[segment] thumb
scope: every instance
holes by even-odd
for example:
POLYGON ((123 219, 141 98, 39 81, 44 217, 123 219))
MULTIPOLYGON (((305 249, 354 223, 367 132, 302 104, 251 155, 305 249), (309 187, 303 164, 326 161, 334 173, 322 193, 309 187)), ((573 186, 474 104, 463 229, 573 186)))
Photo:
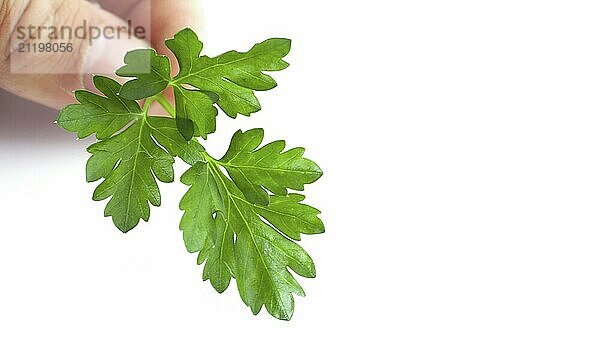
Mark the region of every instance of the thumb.
POLYGON ((0 87, 15 94, 47 106, 58 109, 69 103, 73 102, 72 91, 84 87, 86 73, 114 74, 115 70, 122 65, 124 54, 131 49, 150 46, 147 42, 141 39, 145 30, 141 30, 134 36, 131 27, 122 19, 84 0, 0 0, 0 87))

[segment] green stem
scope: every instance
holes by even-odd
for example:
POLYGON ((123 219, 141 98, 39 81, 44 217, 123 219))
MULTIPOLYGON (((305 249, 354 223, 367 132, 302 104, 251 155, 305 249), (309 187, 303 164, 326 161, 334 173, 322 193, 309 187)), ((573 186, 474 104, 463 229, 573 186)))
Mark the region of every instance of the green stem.
POLYGON ((204 159, 207 163, 211 163, 216 164, 218 165, 218 161, 209 155, 207 151, 205 150, 206 151, 202 151, 201 153, 204 159))
POLYGON ((168 100, 167 99, 163 94, 159 94, 155 96, 154 95, 154 100, 158 102, 165 110, 171 117, 175 117, 175 110, 168 100))
POLYGON ((156 98, 157 97, 153 96, 148 98, 145 100, 142 110, 143 108, 143 115, 146 116, 148 115, 148 112, 153 102, 154 102, 156 98))

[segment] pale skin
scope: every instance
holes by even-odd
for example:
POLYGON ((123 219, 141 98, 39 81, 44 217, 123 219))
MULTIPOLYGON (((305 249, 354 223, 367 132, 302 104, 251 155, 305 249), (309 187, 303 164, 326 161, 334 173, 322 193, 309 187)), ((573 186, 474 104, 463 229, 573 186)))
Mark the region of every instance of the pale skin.
POLYGON ((195 0, 98 0, 101 7, 84 0, 0 0, 0 88, 33 101, 55 109, 61 109, 64 105, 74 102, 72 92, 78 89, 91 88, 90 72, 103 73, 113 72, 123 64, 123 56, 127 51, 137 48, 153 47, 160 53, 171 57, 173 72, 177 71, 176 62, 164 44, 164 40, 171 37, 182 28, 189 27, 201 35, 203 31, 203 19, 199 2, 195 0), (92 45, 86 45, 84 40, 76 41, 72 52, 59 53, 28 53, 27 60, 37 71, 51 71, 57 67, 70 74, 41 74, 37 73, 17 74, 11 71, 11 58, 15 61, 15 44, 10 40, 16 36, 16 27, 30 25, 51 27, 74 26, 81 24, 84 19, 88 26, 104 27, 109 26, 119 27, 126 24, 126 20, 142 23, 150 22, 151 32, 145 37, 150 40, 145 40, 134 37, 108 40, 100 39, 92 45), (146 14, 151 14, 146 21, 146 14))

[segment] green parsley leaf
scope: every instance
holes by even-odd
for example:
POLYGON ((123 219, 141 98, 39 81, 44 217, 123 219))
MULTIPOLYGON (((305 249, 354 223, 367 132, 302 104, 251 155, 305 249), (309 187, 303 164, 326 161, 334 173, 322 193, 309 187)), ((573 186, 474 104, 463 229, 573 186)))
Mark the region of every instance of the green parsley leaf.
POLYGON ((94 192, 93 199, 98 201, 110 198, 105 210, 105 216, 111 216, 115 225, 123 232, 127 232, 136 226, 140 219, 148 221, 150 213, 149 203, 159 207, 161 200, 160 193, 156 179, 165 182, 172 182, 174 178, 173 163, 175 154, 190 163, 198 160, 203 149, 198 143, 188 143, 177 133, 174 120, 161 117, 151 117, 135 102, 124 99, 117 94, 122 85, 107 77, 94 76, 94 85, 106 96, 102 96, 86 91, 75 92, 79 103, 67 106, 59 115, 57 123, 66 130, 76 132, 81 139, 95 133, 100 141, 90 146, 88 150, 92 155, 87 164, 86 171, 88 183, 104 179, 94 192), (162 148, 155 140, 163 141, 162 148))
POLYGON ((317 234, 324 233, 325 229, 323 223, 318 216, 321 212, 317 209, 305 204, 301 203, 305 198, 304 195, 292 193, 286 196, 271 195, 269 206, 254 205, 254 211, 269 222, 282 233, 295 240, 300 240, 300 234, 317 234))
POLYGON ((140 106, 134 101, 126 100, 118 96, 120 85, 111 79, 101 76, 95 76, 93 79, 94 85, 106 96, 100 96, 88 91, 79 90, 75 92, 75 97, 81 104, 72 104, 67 106, 61 111, 57 121, 62 128, 68 131, 77 133, 78 138, 83 139, 95 133, 98 139, 106 139, 127 125, 133 119, 142 113, 140 106))
POLYGON ((176 104, 176 117, 178 122, 178 126, 180 131, 186 140, 190 140, 194 136, 200 136, 204 139, 207 139, 208 134, 214 133, 216 129, 216 118, 218 111, 213 105, 213 99, 204 93, 179 86, 174 86, 174 93, 176 104))
POLYGON ((191 187, 181 201, 180 208, 185 211, 180 225, 190 252, 200 251, 198 261, 200 265, 206 256, 203 278, 209 281, 218 292, 224 291, 228 286, 232 277, 235 277, 241 298, 251 309, 254 314, 258 313, 264 305, 269 313, 279 319, 289 320, 292 316, 294 308, 293 294, 304 296, 304 291, 288 269, 304 277, 315 277, 316 273, 313 261, 301 247, 283 235, 299 238, 300 233, 318 233, 323 231, 322 223, 317 216, 319 211, 309 206, 298 203, 304 198, 293 194, 286 196, 275 195, 273 201, 276 205, 272 208, 253 204, 246 199, 236 184, 223 174, 217 161, 206 155, 206 161, 198 162, 182 176, 182 182, 191 187), (208 256, 202 251, 212 243, 208 256))
POLYGON ((319 179, 323 174, 317 164, 310 160, 302 157, 304 153, 304 148, 294 148, 283 152, 285 145, 285 141, 279 140, 258 148, 263 141, 264 133, 262 129, 253 129, 245 132, 239 131, 234 134, 229 149, 218 163, 225 168, 232 179, 250 202, 265 205, 269 204, 269 196, 266 190, 279 195, 287 195, 287 189, 304 190, 304 185, 312 183, 319 179))
POLYGON ((180 61, 180 73, 173 79, 173 84, 177 85, 188 84, 200 90, 214 93, 219 97, 218 106, 229 116, 234 118, 239 114, 248 116, 262 108, 252 90, 262 91, 271 89, 277 86, 276 81, 263 71, 278 71, 286 68, 290 65, 282 59, 289 53, 291 44, 290 39, 272 38, 255 45, 247 52, 241 53, 233 50, 213 58, 206 56, 198 57, 203 45, 191 29, 184 29, 171 41, 166 43, 180 61), (182 42, 189 43, 184 49, 182 42))
POLYGON ((198 59, 203 48, 203 43, 198 38, 194 31, 188 28, 186 28, 175 34, 174 37, 165 41, 165 45, 173 52, 178 62, 179 68, 179 75, 190 75, 192 72, 194 62, 198 59))
POLYGON ((124 60, 126 65, 117 70, 116 74, 122 77, 134 77, 136 78, 125 83, 120 90, 120 94, 123 98, 131 100, 138 100, 159 94, 165 89, 171 79, 170 64, 169 59, 163 55, 158 55, 154 49, 138 49, 127 53, 124 60))

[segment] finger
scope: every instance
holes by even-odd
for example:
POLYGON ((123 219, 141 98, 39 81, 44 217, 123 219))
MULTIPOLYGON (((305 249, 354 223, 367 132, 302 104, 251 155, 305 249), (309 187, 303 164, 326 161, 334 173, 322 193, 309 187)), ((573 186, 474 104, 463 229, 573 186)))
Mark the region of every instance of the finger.
POLYGON ((26 30, 24 39, 20 37, 18 28, 39 27, 69 28, 73 29, 84 24, 84 19, 87 27, 114 28, 127 26, 124 20, 85 1, 79 0, 14 0, 3 1, 0 10, 0 87, 20 96, 57 109, 73 101, 72 90, 84 88, 84 73, 99 73, 106 74, 114 71, 121 66, 124 54, 131 49, 142 47, 149 47, 148 43, 133 36, 123 35, 118 40, 102 36, 92 41, 88 38, 80 39, 71 36, 54 42, 72 43, 72 50, 68 52, 37 52, 30 49, 20 53, 18 43, 33 44, 51 42, 48 31, 43 31, 41 36, 34 30, 33 38, 26 30))
POLYGON ((123 18, 128 18, 134 7, 139 4, 143 0, 96 0, 103 8, 112 13, 123 18))
MULTIPOLYGON (((170 59, 172 72, 174 76, 179 70, 176 58, 170 50, 165 46, 165 39, 171 38, 176 33, 182 29, 188 27, 194 30, 201 38, 204 30, 204 21, 203 12, 200 5, 200 1, 194 0, 173 0, 169 1, 159 0, 105 0, 100 2, 102 6, 121 15, 125 18, 132 19, 134 23, 143 23, 149 13, 151 21, 151 40, 152 46, 161 54, 167 55, 170 59)), ((165 89, 164 94, 171 103, 175 103, 172 89, 165 89)), ((157 114, 162 114, 166 113, 162 107, 156 104, 152 107, 151 112, 157 114)))

